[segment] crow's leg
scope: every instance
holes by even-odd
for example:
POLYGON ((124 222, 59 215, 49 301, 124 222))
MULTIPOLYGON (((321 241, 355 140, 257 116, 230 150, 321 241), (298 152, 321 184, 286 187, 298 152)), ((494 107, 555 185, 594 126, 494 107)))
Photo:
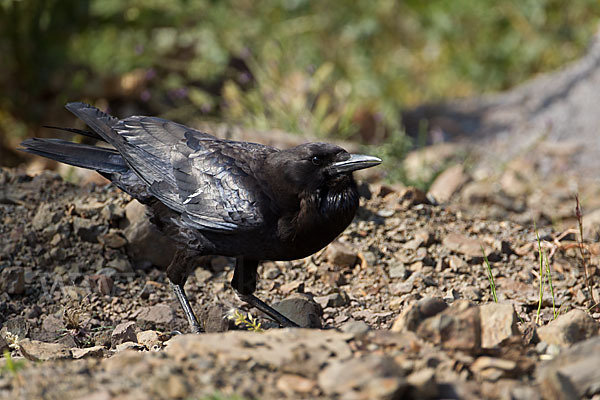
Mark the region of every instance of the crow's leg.
POLYGON ((258 298, 253 293, 256 288, 258 261, 245 259, 244 257, 237 257, 235 269, 233 278, 231 282, 232 287, 236 290, 241 300, 260 310, 278 323, 283 327, 299 327, 299 325, 289 319, 267 304, 258 298))
POLYGON ((184 290, 183 285, 173 284, 175 283, 171 282, 171 286, 178 300, 187 319, 191 329, 192 333, 200 333, 202 332, 197 318, 194 313, 187 297, 184 290))
POLYGON ((173 260, 167 268, 167 275, 171 283, 171 287, 181 306, 187 320, 193 333, 201 333, 200 325, 196 316, 195 315, 184 290, 184 285, 190 270, 190 260, 189 256, 185 250, 177 250, 173 260))

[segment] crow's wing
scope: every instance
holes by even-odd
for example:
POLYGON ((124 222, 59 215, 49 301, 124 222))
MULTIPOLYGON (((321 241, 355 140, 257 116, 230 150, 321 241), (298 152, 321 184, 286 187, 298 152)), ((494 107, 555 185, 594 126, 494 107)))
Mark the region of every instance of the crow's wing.
POLYGON ((120 143, 114 144, 133 170, 149 187, 150 192, 171 209, 180 213, 185 223, 197 229, 232 232, 256 228, 264 222, 264 216, 258 206, 262 192, 258 183, 252 172, 268 154, 278 149, 258 144, 222 140, 180 124, 158 118, 148 117, 131 117, 117 123, 113 128, 120 138, 120 143))

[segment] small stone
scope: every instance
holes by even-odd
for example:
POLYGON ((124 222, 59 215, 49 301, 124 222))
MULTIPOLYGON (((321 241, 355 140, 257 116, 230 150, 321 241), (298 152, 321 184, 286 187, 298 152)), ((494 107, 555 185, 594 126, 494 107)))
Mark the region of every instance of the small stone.
POLYGON ((59 212, 54 212, 52 209, 53 207, 51 203, 42 203, 38 208, 36 213, 31 222, 32 228, 37 231, 40 231, 46 228, 50 225, 59 221, 61 216, 59 212))
POLYGON ((404 264, 400 262, 394 262, 389 268, 389 274, 390 278, 394 278, 405 279, 407 278, 409 273, 406 268, 404 264))
POLYGON ((538 328, 537 333, 540 339, 549 344, 555 344, 562 347, 567 347, 575 343, 598 335, 600 324, 583 311, 578 309, 574 309, 560 316, 555 320, 542 327, 538 328))
POLYGON ((4 292, 10 295, 22 295, 25 291, 24 268, 20 267, 8 267, 1 270, 0 275, 0 293, 4 292))
POLYGON ((481 323, 481 344, 483 349, 490 349, 498 346, 504 341, 515 336, 519 335, 517 324, 517 316, 511 304, 493 303, 488 303, 479 307, 481 323))
POLYGON ((157 346, 161 346, 162 342, 159 335, 157 331, 151 330, 142 331, 136 334, 137 343, 138 343, 144 346, 150 350, 157 346))
POLYGON ((332 242, 327 248, 324 255, 326 260, 330 262, 335 265, 347 267, 353 267, 357 260, 357 251, 354 249, 346 245, 339 242, 332 242))
POLYGON ((167 325, 171 323, 174 319, 175 315, 173 309, 167 305, 163 304, 159 304, 152 306, 148 307, 144 307, 140 309, 137 315, 137 321, 141 323, 142 325, 146 324, 153 325, 167 325))
POLYGON ((114 349, 120 344, 128 341, 135 342, 137 339, 135 332, 135 322, 129 321, 120 324, 116 326, 111 335, 111 345, 114 349))
POLYGON ((314 298, 314 301, 318 303, 322 308, 333 307, 340 307, 346 305, 348 300, 348 297, 346 293, 333 293, 328 295, 314 298))
POLYGON ((104 357, 105 351, 106 350, 104 346, 93 346, 95 347, 83 348, 71 348, 71 352, 74 359, 79 359, 89 357, 96 358, 100 358, 104 357))
POLYGON ((352 334, 356 336, 364 335, 371 329, 369 325, 362 321, 351 320, 345 323, 340 329, 343 332, 352 334))
POLYGON ((428 318, 433 316, 447 308, 447 304, 441 299, 433 297, 427 297, 405 308, 402 312, 396 319, 391 329, 393 332, 415 331, 421 322, 428 318))
POLYGON ((312 392, 316 388, 317 384, 315 381, 298 375, 288 374, 283 374, 277 381, 276 388, 285 394, 289 397, 293 396, 296 393, 302 393, 304 394, 312 392))
POLYGON ((66 345, 55 343, 47 343, 35 340, 27 339, 21 339, 19 342, 19 348, 23 356, 29 360, 34 361, 43 361, 63 359, 69 359, 73 357, 70 350, 66 345))
POLYGON ((125 258, 119 258, 121 257, 114 259, 109 261, 106 265, 107 268, 111 268, 115 270, 116 271, 124 273, 125 272, 130 272, 134 271, 129 261, 125 258))
POLYGON ((274 308, 288 318, 296 323, 301 327, 306 328, 321 328, 322 326, 321 320, 322 310, 318 303, 317 303, 308 296, 300 294, 295 294, 273 305, 274 308))
POLYGON ((42 323, 42 329, 47 332, 51 333, 55 333, 64 331, 66 327, 65 328, 65 324, 62 319, 57 318, 52 315, 47 315, 44 319, 42 323))

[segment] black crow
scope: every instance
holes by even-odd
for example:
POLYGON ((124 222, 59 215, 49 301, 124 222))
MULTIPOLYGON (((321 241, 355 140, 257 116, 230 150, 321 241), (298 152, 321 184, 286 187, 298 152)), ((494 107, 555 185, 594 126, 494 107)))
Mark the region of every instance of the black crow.
POLYGON ((336 145, 324 143, 309 143, 283 150, 260 144, 219 139, 208 134, 174 122, 154 117, 134 116, 120 120, 86 104, 77 102, 67 104, 66 108, 87 124, 92 132, 69 128, 65 129, 110 143, 114 148, 99 147, 56 139, 31 139, 23 141, 21 150, 72 165, 95 170, 149 208, 152 220, 160 229, 180 244, 180 249, 167 269, 167 275, 193 331, 200 332, 200 327, 184 291, 184 284, 193 267, 192 260, 199 255, 219 255, 237 257, 232 285, 242 300, 264 312, 283 326, 298 326, 255 296, 258 263, 262 260, 291 260, 306 257, 321 249, 337 237, 352 221, 359 204, 359 195, 351 172, 381 164, 380 158, 364 155, 350 154, 336 145))

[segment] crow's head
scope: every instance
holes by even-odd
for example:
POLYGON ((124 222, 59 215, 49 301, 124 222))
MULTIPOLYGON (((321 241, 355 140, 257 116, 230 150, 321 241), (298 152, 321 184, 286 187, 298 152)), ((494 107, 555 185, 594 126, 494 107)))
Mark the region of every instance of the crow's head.
POLYGON ((297 192, 318 190, 324 188, 342 187, 351 183, 352 179, 352 172, 358 170, 375 166, 381 163, 381 159, 372 156, 349 153, 341 147, 326 143, 308 143, 289 149, 280 151, 272 154, 267 162, 276 170, 285 181, 282 186, 286 186, 297 192))

